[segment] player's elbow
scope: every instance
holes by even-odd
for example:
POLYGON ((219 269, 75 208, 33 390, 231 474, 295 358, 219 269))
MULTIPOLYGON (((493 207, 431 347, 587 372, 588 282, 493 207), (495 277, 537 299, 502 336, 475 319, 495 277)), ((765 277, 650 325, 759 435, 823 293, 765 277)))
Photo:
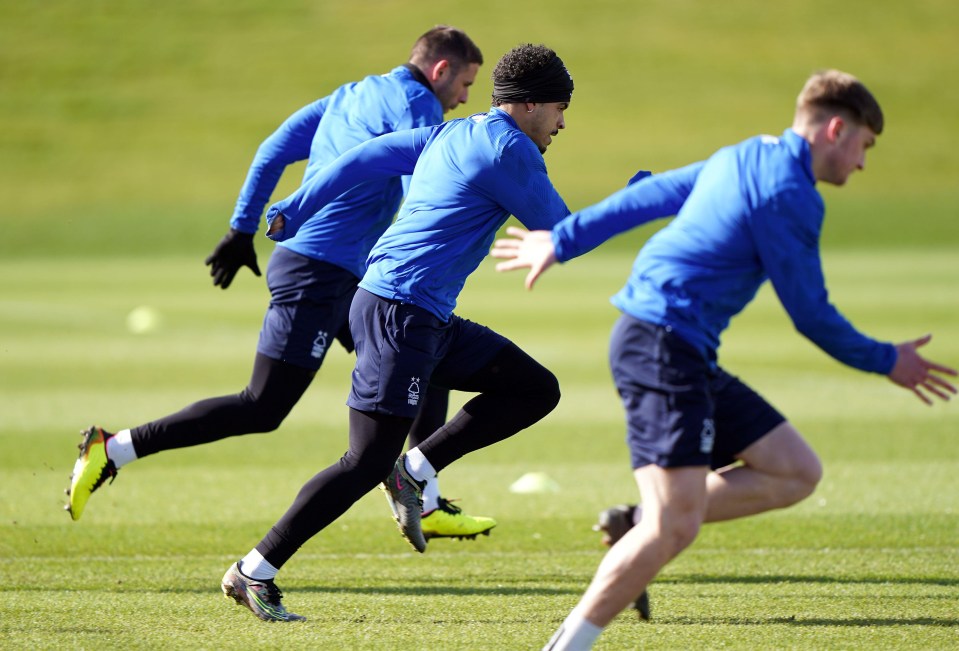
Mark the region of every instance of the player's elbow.
POLYGON ((822 329, 822 324, 818 318, 814 315, 800 314, 791 314, 791 320, 796 331, 802 336, 815 343, 820 337, 820 333, 822 329))

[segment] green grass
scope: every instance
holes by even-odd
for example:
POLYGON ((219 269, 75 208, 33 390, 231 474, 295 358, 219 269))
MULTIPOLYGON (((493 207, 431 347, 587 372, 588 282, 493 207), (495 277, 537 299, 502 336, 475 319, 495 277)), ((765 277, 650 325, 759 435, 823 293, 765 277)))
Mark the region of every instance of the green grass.
MULTIPOLYGON (((523 41, 544 42, 558 49, 577 83, 567 127, 546 156, 553 179, 572 209, 593 203, 620 186, 639 168, 659 171, 705 157, 720 146, 763 132, 780 133, 791 121, 794 98, 809 72, 822 67, 840 67, 859 75, 877 94, 887 114, 887 127, 863 174, 840 192, 829 192, 829 244, 864 247, 957 246, 959 235, 946 229, 959 209, 959 163, 952 144, 959 129, 959 50, 959 6, 951 0, 846 0, 811 0, 793 4, 746 0, 731 5, 693 0, 607 0, 517 4, 511 0, 433 5, 397 0, 365 0, 361 2, 171 0, 163 3, 50 0, 0 3, 0 183, 1 255, 6 259, 38 255, 102 255, 105 248, 133 255, 191 251, 204 255, 222 233, 255 148, 289 113, 345 81, 386 70, 403 61, 415 37, 437 22, 448 22, 469 31, 487 58, 468 103, 450 115, 459 117, 488 108, 493 64, 503 52, 523 41)), ((285 178, 276 196, 284 196, 296 187, 300 169, 285 178)))
MULTIPOLYGON (((811 0, 801 3, 629 0, 455 3, 172 0, 164 3, 25 0, 0 4, 0 596, 0 648, 539 649, 580 596, 603 553, 590 526, 598 509, 637 497, 623 442, 623 416, 605 368, 606 342, 615 314, 607 299, 623 282, 636 249, 653 227, 618 238, 593 255, 550 272, 531 295, 521 289, 520 277, 495 275, 487 262, 467 285, 459 312, 505 333, 558 374, 565 394, 556 411, 529 431, 465 458, 443 474, 444 493, 501 522, 491 537, 473 542, 434 541, 425 557, 406 551, 379 495, 371 495, 303 548, 280 574, 289 607, 309 617, 305 625, 265 625, 219 597, 218 578, 281 515, 305 480, 343 453, 350 357, 334 350, 310 390, 278 432, 144 458, 95 495, 81 523, 72 523, 61 508, 80 428, 95 422, 114 429, 136 425, 208 396, 239 391, 247 380, 267 294, 262 281, 244 272, 226 293, 211 287, 201 262, 223 233, 255 146, 289 113, 342 83, 402 63, 414 37, 440 21, 467 29, 487 56, 470 101, 454 117, 486 109, 493 63, 521 41, 554 46, 570 67, 577 86, 566 129, 546 156, 552 178, 573 210, 605 197, 640 167, 658 171, 704 157, 722 144, 787 127, 800 84, 817 67, 839 67, 859 75, 882 101, 888 128, 848 188, 822 188, 828 205, 823 256, 833 300, 864 331, 893 342, 934 332, 928 355, 959 366, 955 309, 959 279, 959 161, 953 144, 959 129, 959 5, 949 0, 811 0), (562 485, 557 495, 514 496, 507 486, 528 471, 546 471, 562 485), (124 318, 136 305, 152 305, 165 319, 161 330, 140 337, 127 331, 124 318)), ((667 648, 936 649, 959 647, 956 595, 959 582, 959 415, 954 404, 928 408, 888 382, 843 368, 796 335, 767 289, 723 337, 722 361, 785 411, 821 454, 827 471, 817 493, 795 508, 705 529, 695 545, 667 568, 652 586, 655 623, 642 626, 625 613, 603 634, 597 649, 667 648)), ((302 165, 282 179, 276 198, 295 189, 302 165)), ((258 237, 262 266, 271 246, 258 237)))
MULTIPOLYGON (((226 293, 211 287, 198 260, 180 257, 137 260, 37 260, 0 263, 0 339, 5 368, 0 383, 0 645, 21 648, 236 648, 256 643, 273 648, 374 649, 538 649, 576 602, 602 556, 592 520, 605 505, 636 498, 623 443, 622 414, 605 369, 606 338, 615 313, 606 300, 624 279, 631 257, 610 249, 551 271, 531 295, 521 289, 519 275, 496 275, 486 263, 468 284, 460 312, 505 332, 558 374, 565 395, 548 419, 514 438, 465 458, 444 473, 444 493, 464 498, 469 511, 494 515, 501 523, 491 536, 473 542, 433 541, 425 557, 412 553, 396 532, 381 496, 372 494, 303 548, 280 573, 288 606, 310 618, 304 625, 265 625, 218 595, 218 580, 227 567, 260 539, 307 478, 345 450, 345 396, 351 358, 337 350, 280 431, 149 457, 123 470, 115 484, 98 491, 78 524, 60 510, 80 428, 95 421, 113 429, 139 424, 207 396, 239 390, 247 378, 266 289, 247 273, 226 293), (522 496, 508 492, 509 483, 527 471, 546 471, 562 485, 559 494, 522 496), (143 336, 126 332, 124 315, 141 303, 152 305, 165 317, 163 329, 143 336), (17 280, 21 273, 35 281, 27 288, 17 280)), ((792 509, 706 528, 694 546, 668 567, 652 587, 655 622, 644 626, 623 613, 602 637, 596 648, 946 648, 959 642, 955 597, 959 579, 959 454, 954 446, 959 417, 952 404, 928 408, 882 378, 859 375, 831 361, 792 332, 772 294, 765 291, 728 331, 724 364, 756 386, 790 416, 824 458, 826 475, 815 495, 792 509)), ((902 339, 928 331, 948 335, 952 308, 937 300, 959 282, 951 254, 898 252, 893 254, 837 253, 825 257, 835 299, 861 327, 882 337, 902 339)), ((929 347, 935 358, 959 360, 959 343, 943 335, 929 347)))

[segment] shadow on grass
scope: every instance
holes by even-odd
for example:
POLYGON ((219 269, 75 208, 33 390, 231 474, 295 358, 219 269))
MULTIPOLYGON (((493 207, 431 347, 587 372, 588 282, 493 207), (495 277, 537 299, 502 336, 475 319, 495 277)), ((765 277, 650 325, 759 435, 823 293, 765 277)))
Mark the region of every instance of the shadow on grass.
POLYGON ((932 618, 928 617, 898 618, 812 618, 780 617, 758 618, 691 618, 682 618, 657 619, 656 623, 671 625, 692 625, 696 626, 711 625, 738 625, 755 626, 784 625, 807 627, 888 627, 911 626, 931 626, 948 628, 959 627, 959 619, 953 618, 932 618))
POLYGON ((496 586, 482 587, 445 586, 433 584, 417 586, 309 586, 291 587, 289 591, 323 593, 419 596, 448 596, 471 597, 508 596, 538 596, 577 595, 581 594, 585 586, 577 584, 569 588, 535 587, 500 587, 496 586))
MULTIPOLYGON (((447 595, 451 596, 526 595, 579 595, 585 588, 585 584, 567 577, 560 579, 554 577, 541 580, 545 583, 570 583, 570 588, 522 585, 502 585, 515 582, 505 578, 503 584, 484 586, 469 586, 435 583, 408 583, 401 585, 325 585, 318 583, 304 585, 301 580, 281 581, 287 589, 304 592, 323 593, 402 595, 412 596, 447 595)), ((795 585, 810 584, 863 585, 931 586, 953 587, 959 586, 959 579, 936 577, 887 578, 875 577, 850 578, 827 576, 764 575, 760 576, 725 575, 658 576, 654 584, 683 585, 703 584, 708 585, 736 584, 753 585, 795 585)), ((74 584, 71 589, 79 591, 105 591, 131 593, 204 593, 211 590, 192 581, 175 586, 139 585, 128 579, 118 578, 113 582, 106 584, 92 584, 78 589, 74 584), (189 584, 196 587, 185 587, 189 584)), ((65 589, 64 585, 53 584, 33 586, 27 585, 16 586, 16 591, 35 592, 53 592, 65 589)), ((954 597, 925 595, 926 599, 950 598, 954 597)), ((366 581, 361 577, 357 583, 366 581)))
MULTIPOLYGON (((437 585, 375 586, 343 586, 301 585, 280 580, 284 592, 301 593, 418 596, 460 596, 460 597, 577 595, 582 593, 584 585, 577 584, 568 588, 534 587, 470 587, 437 585)), ((214 583, 210 586, 184 585, 172 586, 136 586, 131 582, 118 581, 112 584, 94 585, 79 588, 75 586, 68 589, 77 593, 154 594, 220 594, 219 584, 214 583)), ((7 592, 48 593, 57 593, 66 590, 66 585, 48 585, 46 586, 19 586, 14 590, 7 592)))
POLYGON ((959 627, 959 619, 955 619, 919 617, 920 618, 866 618, 832 619, 828 618, 800 619, 783 618, 772 620, 768 623, 782 623, 800 626, 853 626, 857 627, 908 626, 926 626, 959 627))
POLYGON ((819 575, 800 576, 794 575, 759 575, 755 576, 731 575, 685 575, 660 577, 656 579, 656 583, 671 584, 796 584, 815 584, 868 585, 872 584, 883 585, 927 585, 949 587, 959 586, 959 578, 947 577, 843 577, 819 575))

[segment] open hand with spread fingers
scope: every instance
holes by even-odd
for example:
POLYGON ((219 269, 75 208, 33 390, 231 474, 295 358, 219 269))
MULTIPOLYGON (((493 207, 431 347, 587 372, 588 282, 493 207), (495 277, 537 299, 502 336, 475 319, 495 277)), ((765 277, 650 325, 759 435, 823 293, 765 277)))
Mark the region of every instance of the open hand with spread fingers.
POLYGON ((957 371, 952 368, 933 362, 921 356, 918 352, 919 348, 928 344, 932 338, 930 334, 915 340, 905 342, 897 345, 898 356, 895 364, 888 376, 891 381, 910 390, 921 400, 927 404, 933 404, 930 394, 942 400, 948 400, 957 393, 957 388, 943 376, 957 376, 957 371))
POLYGON ((557 261, 551 232, 542 230, 538 231, 530 231, 517 227, 507 227, 506 233, 513 237, 496 240, 490 252, 491 257, 507 260, 496 264, 496 271, 509 271, 526 268, 530 269, 525 280, 525 287, 531 290, 537 278, 557 261))

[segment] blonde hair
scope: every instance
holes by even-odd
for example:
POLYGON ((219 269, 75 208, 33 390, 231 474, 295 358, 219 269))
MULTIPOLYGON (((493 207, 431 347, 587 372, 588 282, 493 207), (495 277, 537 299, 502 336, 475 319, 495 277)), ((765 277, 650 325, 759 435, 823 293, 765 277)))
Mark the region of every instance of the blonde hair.
POLYGON ((796 107, 797 114, 803 113, 816 122, 824 120, 837 113, 862 125, 868 126, 877 136, 882 132, 884 124, 883 113, 876 99, 864 85, 853 75, 837 70, 824 70, 815 73, 808 79, 798 97, 796 107))

